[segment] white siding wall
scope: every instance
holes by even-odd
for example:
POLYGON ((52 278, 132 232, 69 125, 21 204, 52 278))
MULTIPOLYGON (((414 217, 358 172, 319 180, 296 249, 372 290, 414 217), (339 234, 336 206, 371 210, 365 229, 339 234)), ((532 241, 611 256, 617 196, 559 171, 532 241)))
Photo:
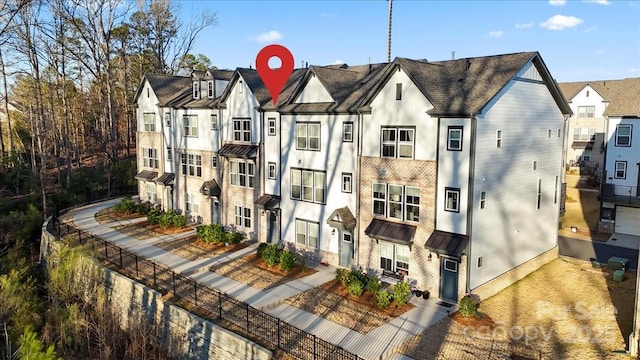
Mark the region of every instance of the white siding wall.
POLYGON ((547 140, 547 129, 563 128, 563 116, 544 84, 512 80, 484 110, 484 116, 477 116, 477 135, 472 220, 470 267, 470 285, 472 289, 556 246, 557 242, 557 226, 560 198, 554 203, 555 177, 561 174, 562 138, 553 137, 547 140), (541 209, 537 209, 537 179, 542 179, 541 209), (486 209, 478 209, 481 191, 487 191, 486 209), (502 130, 502 148, 496 148, 496 133, 498 129, 502 130), (483 266, 478 268, 477 259, 483 256, 483 266), (537 170, 532 170, 532 163, 537 160, 537 170))
POLYGON ((282 195, 281 199, 282 219, 282 239, 295 242, 296 237, 295 218, 319 222, 320 226, 320 250, 337 253, 339 244, 337 236, 331 236, 331 228, 326 222, 329 216, 335 209, 346 206, 355 214, 357 190, 356 185, 356 163, 357 115, 282 115, 281 119, 282 149, 281 163, 282 195), (299 168, 326 171, 326 205, 295 200, 291 200, 291 168, 299 168), (321 122, 321 151, 314 151, 296 150, 295 129, 296 121, 321 122), (352 121, 354 125, 354 142, 342 142, 343 121, 352 121), (342 172, 353 173, 352 193, 342 193, 342 172))
POLYGON ((606 168, 607 179, 604 181, 616 185, 616 195, 629 195, 629 188, 624 187, 634 187, 638 186, 639 168, 638 164, 640 161, 640 120, 633 118, 626 118, 614 117, 608 119, 608 128, 607 132, 608 136, 606 168), (625 147, 615 146, 616 128, 617 124, 632 124, 631 143, 631 147, 625 147), (627 171, 625 179, 615 179, 615 161, 627 161, 627 171))
POLYGON ((594 117, 599 118, 603 118, 603 112, 605 111, 607 103, 603 101, 604 99, 590 86, 588 85, 578 93, 574 98, 570 99, 570 105, 575 117, 579 116, 578 115, 578 106, 595 106, 594 117))
POLYGON ((257 143, 259 138, 260 132, 259 121, 260 117, 256 109, 259 105, 257 100, 250 90, 240 75, 240 80, 235 83, 226 102, 227 108, 223 111, 223 115, 221 123, 222 135, 222 142, 233 142, 233 118, 252 118, 251 131, 251 137, 252 143, 257 143))
POLYGON ((180 149, 199 150, 213 150, 218 148, 218 136, 217 132, 211 130, 210 121, 211 114, 217 112, 217 110, 211 109, 196 109, 191 108, 187 109, 178 109, 174 110, 175 117, 170 131, 173 137, 174 137, 170 143, 176 148, 180 149), (183 115, 196 115, 198 120, 197 128, 198 132, 198 137, 184 136, 183 115))
POLYGON ((295 102, 298 103, 315 103, 330 102, 334 102, 334 100, 321 83, 315 75, 311 75, 304 89, 300 93, 298 97, 295 102))
POLYGON ((264 188, 264 193, 267 194, 280 195, 280 188, 279 184, 281 177, 281 152, 280 141, 281 137, 280 130, 280 114, 276 112, 272 111, 264 113, 264 150, 263 154, 264 160, 263 168, 264 188), (268 179, 269 163, 272 162, 276 164, 276 179, 268 179), (276 126, 275 131, 275 135, 269 135, 268 130, 269 118, 274 118, 276 126))
POLYGON ((470 119, 441 119, 440 126, 440 137, 438 157, 438 173, 436 205, 436 230, 444 231, 467 235, 467 213, 469 186, 469 157, 471 133, 470 123, 470 119), (447 151, 448 126, 463 126, 462 151, 447 151), (445 203, 446 199, 445 192, 445 188, 456 188, 460 189, 460 212, 445 211, 445 203))
POLYGON ((363 125, 366 129, 363 133, 362 156, 372 156, 377 157, 381 156, 381 126, 415 126, 416 132, 415 159, 420 160, 436 160, 437 138, 437 121, 425 113, 433 107, 403 71, 396 71, 371 103, 372 115, 366 115, 363 125), (396 83, 402 83, 402 101, 396 101, 396 83))

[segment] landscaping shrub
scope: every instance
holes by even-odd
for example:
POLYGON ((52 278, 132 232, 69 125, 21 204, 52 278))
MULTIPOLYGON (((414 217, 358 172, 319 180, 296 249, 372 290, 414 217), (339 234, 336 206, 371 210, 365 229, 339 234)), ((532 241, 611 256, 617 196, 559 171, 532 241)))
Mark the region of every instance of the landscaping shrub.
POLYGON ((141 202, 136 205, 136 212, 142 215, 148 215, 148 214, 152 208, 151 204, 149 203, 145 203, 141 202))
POLYGON ((264 250, 269 244, 265 243, 260 243, 257 249, 257 256, 261 258, 264 250))
POLYGON ((461 315, 465 317, 475 316, 477 312, 477 308, 478 304, 470 296, 466 295, 460 300, 458 309, 461 315))
POLYGON ((149 224, 158 224, 159 222, 159 220, 162 214, 162 211, 156 208, 152 208, 154 209, 150 209, 147 215, 147 217, 149 224))
POLYGON ((362 294, 364 289, 364 285, 363 284, 360 280, 356 278, 352 278, 352 279, 347 287, 347 290, 350 295, 352 295, 360 297, 362 294))
POLYGON ((366 289, 373 294, 377 294, 381 289, 381 283, 379 278, 374 276, 370 277, 368 277, 368 280, 366 284, 366 289))
POLYGON ((285 250, 281 252, 281 253, 279 261, 280 268, 284 271, 288 271, 292 269, 295 265, 296 258, 294 253, 287 250, 285 250))
POLYGON ((160 215, 158 221, 159 226, 163 229, 165 229, 169 227, 173 224, 173 217, 176 213, 172 210, 165 212, 160 215))
POLYGON ((175 214, 171 217, 172 219, 172 225, 175 227, 180 229, 183 228, 187 225, 187 221, 186 216, 182 215, 175 214))
POLYGON ((368 277, 362 270, 358 269, 354 269, 350 271, 348 283, 349 282, 350 283, 356 281, 360 282, 363 286, 368 283, 368 277))
POLYGON ((376 306, 381 309, 387 308, 391 302, 391 298, 390 294, 386 291, 379 291, 376 295, 376 306))
POLYGON ((335 269, 335 274, 336 280, 340 282, 343 286, 347 286, 349 281, 350 271, 346 269, 340 268, 335 269))
POLYGON ((394 285, 394 289, 393 298, 398 306, 401 306, 407 303, 409 299, 410 293, 410 288, 408 283, 403 281, 402 281, 394 285))
POLYGON ((262 254, 262 258, 264 262, 271 266, 273 266, 277 264, 279 260, 280 256, 281 249, 279 248, 277 244, 270 244, 263 250, 262 254))
POLYGON ((116 203, 113 207, 113 210, 118 213, 131 214, 137 211, 137 203, 129 197, 125 197, 120 201, 116 203))
POLYGON ((236 244, 240 243, 244 236, 240 233, 235 231, 230 231, 225 234, 225 241, 230 244, 236 244))

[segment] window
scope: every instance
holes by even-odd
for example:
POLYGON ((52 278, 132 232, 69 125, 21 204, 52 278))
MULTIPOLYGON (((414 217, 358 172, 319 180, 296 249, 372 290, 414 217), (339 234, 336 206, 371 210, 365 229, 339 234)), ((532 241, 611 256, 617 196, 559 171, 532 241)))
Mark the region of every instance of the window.
POLYGON ((395 272, 403 273, 404 275, 408 275, 409 271, 410 251, 408 246, 397 245, 381 242, 380 245, 380 267, 385 270, 395 272))
POLYGON ((343 142, 353 142, 353 122, 343 122, 343 142))
POLYGON ((185 153, 181 153, 181 163, 182 173, 185 175, 201 177, 202 175, 202 159, 201 155, 191 154, 185 153))
POLYGON ((557 138, 560 138, 561 136, 561 130, 559 127, 557 130, 557 138))
POLYGON ((388 187, 388 217, 403 220, 403 186, 390 184, 388 187))
POLYGON ((143 154, 143 166, 146 167, 158 169, 159 167, 159 162, 158 158, 157 149, 153 148, 142 148, 143 154))
POLYGON ((402 100, 402 83, 396 83, 396 100, 402 100))
POLYGON ((416 187, 411 187, 407 186, 405 189, 406 218, 406 220, 410 221, 419 222, 420 193, 420 189, 416 187))
POLYGON ((146 196, 145 200, 154 203, 157 201, 156 184, 152 182, 146 182, 146 196))
POLYGON ((197 115, 185 115, 183 116, 183 120, 184 136, 187 137, 198 137, 198 120, 197 115))
POLYGON ((547 139, 551 139, 552 135, 552 131, 553 130, 549 129, 547 131, 547 139))
POLYGON ((351 243, 352 241, 352 234, 348 232, 343 232, 342 234, 342 238, 343 242, 351 243))
POLYGON ((276 119, 274 118, 268 118, 268 135, 271 136, 275 136, 276 134, 276 119))
POLYGON ((594 116, 595 110, 595 106, 579 106, 578 109, 578 117, 581 118, 593 118, 594 116))
POLYGON ((296 243, 313 248, 318 248, 319 242, 318 243, 319 235, 319 223, 300 219, 296 219, 296 243))
POLYGON ((234 213, 235 225, 240 227, 249 228, 251 227, 251 209, 246 207, 238 206, 234 206, 234 213))
POLYGON ((596 140, 595 139, 595 135, 596 129, 594 128, 574 128, 573 136, 573 140, 590 141, 596 140))
POLYGON ((615 146, 627 147, 631 146, 632 125, 622 124, 616 126, 616 131, 615 146))
POLYGON ((217 168, 218 161, 218 157, 217 153, 214 153, 211 158, 211 164, 212 168, 217 168))
POLYGON ((251 142, 251 119, 233 119, 233 140, 236 141, 251 142))
POLYGON ((239 160, 230 160, 230 181, 231 185, 253 188, 255 184, 255 164, 251 162, 239 160))
POLYGON ((342 192, 347 193, 351 193, 352 191, 352 173, 342 173, 342 192))
POLYGON ((538 179, 537 188, 537 209, 540 209, 541 205, 542 189, 542 179, 538 179))
POLYGON ((407 128, 382 128, 381 155, 383 157, 398 158, 413 158, 413 152, 415 139, 414 136, 415 129, 407 128))
POLYGON ((167 152, 167 161, 171 162, 172 160, 173 162, 173 152, 171 147, 168 147, 166 148, 167 152))
POLYGON ((304 123, 296 122, 296 149, 301 150, 320 150, 320 123, 304 123))
POLYGON ((238 85, 239 83, 238 88, 238 92, 239 94, 243 94, 244 87, 243 84, 243 80, 239 80, 238 85))
POLYGON ((373 215, 386 216, 386 184, 374 183, 373 186, 373 215))
POLYGON ((447 146, 447 150, 452 151, 462 151, 462 140, 463 128, 459 127, 449 126, 448 129, 447 146))
POLYGON ((193 92, 193 98, 195 99, 199 99, 200 97, 200 93, 199 95, 200 89, 200 85, 199 81, 195 81, 192 86, 193 92))
POLYGON ((626 179, 627 163, 626 161, 615 161, 615 178, 618 179, 626 179))
POLYGON ((291 169, 291 195, 292 199, 310 202, 321 203, 325 203, 325 172, 321 171, 298 169, 291 169))
POLYGON ((171 127, 171 114, 170 112, 166 112, 164 115, 164 120, 166 128, 167 127, 171 127))
POLYGON ((269 162, 268 165, 268 179, 272 179, 275 180, 277 172, 276 171, 276 163, 274 162, 269 162))
POLYGON ((460 189, 454 188, 445 188, 445 211, 456 212, 460 212, 460 189))
POLYGON ((480 209, 485 209, 486 205, 486 198, 487 194, 486 191, 482 191, 480 194, 480 209))
POLYGON ((211 114, 210 119, 210 129, 214 131, 217 130, 218 130, 218 121, 217 114, 211 114))
POLYGON ((582 152, 581 159, 583 161, 590 161, 591 156, 592 152, 592 150, 585 150, 582 152))
POLYGON ((214 96, 214 82, 210 80, 207 83, 207 92, 208 98, 213 98, 214 96))
POLYGON ((501 148, 502 146, 502 130, 497 130, 496 133, 496 146, 497 148, 501 148))
POLYGON ((481 268, 483 265, 483 257, 481 256, 477 258, 477 268, 481 268))
POLYGON ((535 171, 537 170, 537 162, 535 159, 532 163, 532 170, 535 171))
POLYGON ((557 204, 558 193, 559 187, 559 176, 555 176, 554 194, 554 204, 557 204))
POLYGON ((185 207, 187 212, 195 212, 195 213, 199 212, 199 205, 197 202, 197 198, 195 194, 193 193, 187 193, 186 196, 186 205, 185 207))
POLYGON ((145 132, 152 132, 156 131, 155 124, 155 113, 144 113, 143 116, 143 128, 145 132))

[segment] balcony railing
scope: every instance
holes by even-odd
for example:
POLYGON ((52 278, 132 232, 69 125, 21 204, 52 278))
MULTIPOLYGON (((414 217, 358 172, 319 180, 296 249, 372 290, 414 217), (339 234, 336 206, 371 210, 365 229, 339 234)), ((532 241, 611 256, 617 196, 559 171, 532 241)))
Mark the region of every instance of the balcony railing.
POLYGON ((619 203, 634 204, 640 204, 640 188, 636 186, 627 186, 605 183, 602 187, 600 198, 605 201, 619 203))

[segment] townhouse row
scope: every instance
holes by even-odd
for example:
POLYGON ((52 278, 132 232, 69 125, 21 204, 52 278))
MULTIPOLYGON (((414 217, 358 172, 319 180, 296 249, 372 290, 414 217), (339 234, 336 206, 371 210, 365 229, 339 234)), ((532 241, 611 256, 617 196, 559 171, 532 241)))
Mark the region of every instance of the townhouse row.
POLYGON ((453 302, 469 291, 488 297, 557 256, 557 226, 563 186, 565 122, 572 112, 537 51, 434 62, 401 58, 384 64, 313 66, 294 70, 274 105, 256 70, 240 69, 233 71, 210 70, 187 77, 146 74, 135 96, 138 121, 137 141, 140 197, 169 209, 176 209, 188 215, 193 222, 217 223, 236 228, 249 238, 262 242, 283 244, 310 259, 342 267, 360 266, 386 276, 404 277, 417 289, 429 290, 434 297, 453 302))

